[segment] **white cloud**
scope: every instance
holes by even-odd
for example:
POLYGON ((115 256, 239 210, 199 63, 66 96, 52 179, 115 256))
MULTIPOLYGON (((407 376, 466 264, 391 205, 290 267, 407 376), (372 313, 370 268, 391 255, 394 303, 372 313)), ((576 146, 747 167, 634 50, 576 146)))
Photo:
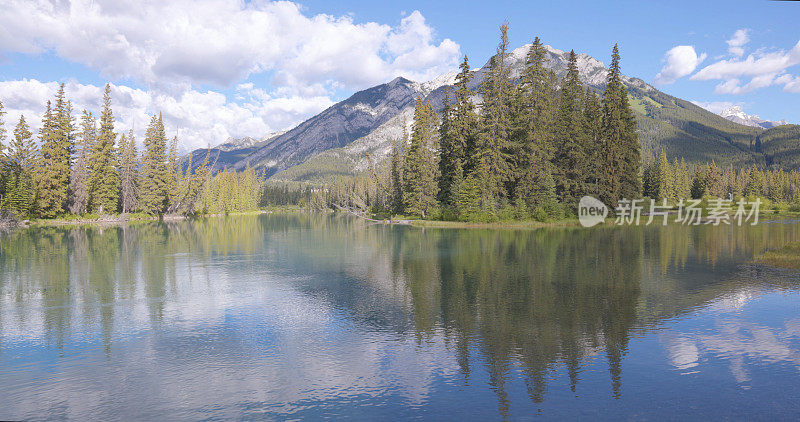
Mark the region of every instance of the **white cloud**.
POLYGON ((788 69, 800 64, 800 41, 790 50, 766 51, 760 49, 743 59, 720 60, 703 68, 691 76, 691 80, 721 80, 715 89, 715 93, 726 94, 742 94, 773 85, 784 84, 784 90, 788 92, 800 92, 796 78, 787 73, 788 69), (742 78, 750 78, 749 82, 742 84, 742 78))
MULTIPOLYGON (((262 90, 254 89, 251 84, 243 84, 238 91, 241 99, 239 103, 228 101, 225 95, 211 91, 204 92, 188 90, 177 96, 143 90, 121 85, 112 85, 112 107, 116 121, 115 131, 122 133, 134 128, 137 139, 141 142, 151 114, 161 112, 170 137, 177 134, 180 140, 181 149, 185 151, 221 143, 229 137, 262 136, 274 130, 291 126, 331 105, 332 101, 326 96, 303 97, 297 96, 274 97, 262 90)), ((53 98, 58 87, 57 82, 41 82, 34 79, 0 82, 0 96, 8 113, 5 117, 6 129, 11 129, 23 113, 33 129, 38 129, 46 100, 53 98)), ((103 87, 70 82, 65 85, 66 96, 73 102, 76 118, 80 115, 81 110, 86 109, 98 117, 101 104, 103 87)))
POLYGON ((742 102, 719 101, 717 102, 710 102, 690 101, 694 104, 712 112, 718 114, 721 112, 734 106, 743 106, 742 102))
POLYGON ((749 29, 740 29, 735 32, 730 40, 726 41, 729 46, 728 50, 733 56, 740 57, 744 54, 744 50, 743 46, 749 42, 749 29))
POLYGON ((688 75, 694 71, 697 67, 706 57, 705 53, 698 55, 693 46, 684 45, 674 47, 666 52, 663 61, 667 63, 656 76, 653 82, 658 85, 664 85, 673 83, 680 78, 688 75))
MULTIPOLYGON (((208 0, 74 0, 70 2, 39 0, 0 0, 0 60, 4 53, 53 54, 62 59, 84 65, 111 81, 129 80, 128 86, 114 85, 114 111, 121 128, 134 126, 142 133, 151 113, 163 112, 168 128, 179 131, 186 148, 220 144, 229 136, 262 136, 274 130, 286 129, 333 104, 331 98, 391 80, 398 75, 422 82, 456 68, 461 54, 459 45, 448 39, 437 41, 434 30, 418 10, 407 15, 395 26, 372 22, 356 23, 351 16, 338 17, 321 14, 307 17, 301 6, 291 2, 208 0), (231 99, 213 89, 232 88, 231 99), (251 82, 269 80, 266 86, 251 82)), ((9 112, 5 122, 22 113, 37 125, 47 99, 52 98, 57 83, 27 79, 0 82, 0 97, 9 112)), ((80 108, 99 109, 101 87, 69 82, 66 93, 80 108)))
POLYGON ((290 87, 301 91, 319 84, 337 83, 343 89, 360 89, 402 75, 413 79, 433 77, 456 66, 460 55, 459 46, 447 38, 437 44, 432 30, 418 10, 403 18, 397 28, 372 22, 356 24, 351 16, 335 17, 327 15, 305 16, 299 5, 289 2, 206 0, 152 0, 134 1, 104 0, 76 0, 68 3, 24 0, 4 0, 3 12, 0 16, 0 51, 34 54, 50 51, 65 59, 84 64, 112 80, 129 78, 149 86, 173 89, 204 84, 227 88, 253 74, 275 72, 273 85, 290 87))

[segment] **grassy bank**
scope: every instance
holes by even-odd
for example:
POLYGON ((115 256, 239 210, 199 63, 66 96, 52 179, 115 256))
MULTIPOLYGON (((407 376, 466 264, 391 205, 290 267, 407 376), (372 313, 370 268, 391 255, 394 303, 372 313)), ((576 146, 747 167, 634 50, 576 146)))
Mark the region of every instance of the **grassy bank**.
POLYGON ((756 258, 757 262, 777 267, 800 270, 800 242, 792 242, 779 249, 768 251, 756 258))
POLYGON ((515 220, 491 222, 486 223, 478 222, 442 221, 436 220, 410 220, 410 224, 415 227, 446 228, 493 228, 497 229, 504 228, 527 229, 531 229, 549 227, 572 227, 579 226, 578 218, 567 218, 565 219, 548 222, 542 222, 534 220, 515 220))

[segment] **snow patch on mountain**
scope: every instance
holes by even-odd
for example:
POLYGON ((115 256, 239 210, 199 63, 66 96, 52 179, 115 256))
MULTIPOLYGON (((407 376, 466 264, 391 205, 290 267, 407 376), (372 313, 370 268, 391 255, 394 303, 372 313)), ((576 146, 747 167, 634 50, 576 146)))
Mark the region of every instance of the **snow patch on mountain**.
POLYGON ((743 111, 742 107, 737 104, 719 112, 719 115, 727 119, 736 123, 748 126, 768 129, 773 127, 787 124, 786 120, 774 121, 769 121, 761 118, 757 115, 749 115, 743 111))

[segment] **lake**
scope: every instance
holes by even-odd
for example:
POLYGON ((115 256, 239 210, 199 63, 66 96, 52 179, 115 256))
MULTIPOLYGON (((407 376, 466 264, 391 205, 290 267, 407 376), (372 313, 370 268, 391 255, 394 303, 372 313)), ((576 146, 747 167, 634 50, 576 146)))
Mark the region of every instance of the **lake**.
POLYGON ((236 419, 463 419, 467 420, 570 419, 796 419, 800 414, 800 272, 754 264, 752 257, 800 238, 800 224, 785 221, 763 222, 756 226, 542 228, 533 230, 438 229, 383 225, 335 215, 307 215, 298 213, 232 217, 114 227, 34 227, 0 235, 0 419, 159 420, 236 419))

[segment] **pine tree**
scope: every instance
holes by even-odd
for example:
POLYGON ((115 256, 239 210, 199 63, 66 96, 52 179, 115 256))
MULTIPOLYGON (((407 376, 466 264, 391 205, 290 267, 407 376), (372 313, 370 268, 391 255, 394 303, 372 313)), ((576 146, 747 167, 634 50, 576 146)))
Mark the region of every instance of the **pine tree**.
POLYGON ((750 171, 746 186, 744 192, 745 196, 752 198, 758 197, 762 197, 764 195, 765 187, 766 182, 764 173, 757 167, 752 167, 750 171))
POLYGON ((556 122, 557 146, 555 158, 557 191, 562 202, 573 206, 577 206, 578 199, 586 193, 586 185, 585 180, 590 172, 589 165, 590 152, 587 148, 588 138, 586 132, 585 116, 582 109, 584 91, 579 76, 577 65, 577 56, 572 50, 569 55, 567 73, 561 85, 558 114, 556 122))
POLYGON ((0 202, 0 207, 12 211, 19 217, 24 218, 29 216, 35 207, 35 189, 32 177, 32 173, 36 164, 36 147, 24 116, 20 116, 20 119, 14 131, 14 136, 9 147, 8 160, 10 171, 4 178, 4 187, 5 194, 0 202))
POLYGON ((551 163, 554 153, 555 92, 556 80, 555 74, 544 67, 546 59, 546 51, 540 39, 536 36, 527 54, 526 63, 518 88, 522 103, 522 113, 517 113, 521 122, 514 126, 522 128, 525 136, 524 147, 521 152, 522 157, 519 161, 521 177, 517 189, 517 197, 525 203, 529 209, 547 202, 555 202, 554 183, 551 163))
POLYGON ((120 200, 123 213, 129 213, 137 209, 138 205, 138 198, 137 185, 139 176, 138 172, 139 168, 137 147, 132 129, 127 137, 123 134, 120 140, 120 152, 119 156, 120 172, 120 200))
POLYGON ((77 145, 77 155, 71 172, 70 189, 70 202, 69 209, 72 214, 80 214, 84 213, 88 210, 89 194, 89 160, 97 134, 96 127, 96 121, 90 112, 84 110, 81 119, 81 131, 78 136, 77 145))
POLYGON ((140 191, 139 200, 141 208, 144 212, 151 214, 159 214, 165 211, 168 199, 168 173, 166 159, 166 138, 162 119, 160 115, 153 116, 146 132, 142 162, 141 177, 139 185, 140 191))
POLYGON ((602 198, 606 203, 615 204, 622 198, 632 199, 641 196, 640 166, 641 162, 640 146, 636 126, 636 121, 628 101, 627 90, 621 79, 620 60, 618 47, 615 43, 612 53, 612 60, 607 78, 606 89, 603 96, 603 137, 606 160, 604 164, 605 172, 603 183, 606 186, 602 198))
POLYGON ((0 170, 2 170, 2 167, 5 163, 5 152, 6 144, 5 146, 6 134, 6 129, 5 129, 3 116, 6 114, 2 101, 0 101, 0 170))
POLYGON ((168 202, 170 205, 178 200, 178 188, 180 184, 180 180, 182 173, 179 168, 178 157, 178 139, 175 135, 171 141, 170 140, 167 156, 167 182, 168 202))
POLYGON ((404 210, 407 213, 425 218, 429 210, 437 205, 436 198, 438 193, 437 178, 438 165, 434 152, 436 141, 436 115, 431 105, 418 97, 415 108, 415 114, 410 146, 405 157, 403 175, 404 182, 403 195, 404 210))
POLYGON ((71 156, 73 150, 73 119, 71 113, 71 105, 65 98, 64 86, 62 82, 57 92, 54 106, 48 103, 40 135, 41 148, 37 170, 35 171, 38 191, 37 199, 39 211, 46 217, 52 217, 66 211, 69 188, 71 156))
POLYGON ((655 165, 655 171, 654 180, 655 184, 652 195, 653 199, 661 200, 666 199, 670 200, 674 199, 674 190, 673 181, 674 177, 665 152, 661 151, 659 159, 655 165))
POLYGON ((15 128, 14 133, 14 137, 10 145, 7 159, 13 167, 31 172, 36 165, 37 157, 37 153, 36 146, 33 140, 32 135, 23 115, 21 115, 20 119, 15 128))
POLYGON ((456 130, 453 123, 454 117, 454 112, 450 104, 450 91, 448 87, 445 93, 444 106, 442 113, 442 121, 439 130, 440 149, 439 150, 439 202, 444 206, 451 206, 456 190, 463 177, 463 146, 457 141, 456 130))
POLYGON ((100 120, 100 126, 96 141, 94 143, 90 160, 89 195, 89 205, 91 210, 99 212, 113 213, 117 211, 119 199, 119 179, 117 157, 115 148, 116 138, 114 131, 114 119, 111 107, 111 92, 110 85, 106 84, 104 92, 103 105, 100 120))
POLYGON ((405 134, 402 139, 394 141, 393 146, 391 160, 391 185, 390 208, 393 213, 398 214, 403 212, 403 163, 404 159, 403 152, 406 139, 405 134))
POLYGON ((508 48, 507 23, 503 23, 500 28, 501 37, 496 54, 490 61, 489 70, 481 86, 483 97, 481 131, 476 149, 475 170, 475 177, 481 184, 481 194, 483 205, 486 209, 491 209, 498 205, 498 200, 509 197, 507 183, 512 182, 514 175, 509 163, 511 148, 510 139, 512 132, 512 120, 511 107, 513 99, 512 85, 510 79, 510 71, 507 60, 508 48))
POLYGON ((604 169, 603 164, 604 160, 603 153, 602 128, 602 110, 599 97, 591 88, 587 88, 584 97, 583 106, 586 142, 587 160, 588 158, 587 171, 584 182, 586 185, 586 192, 596 196, 601 196, 601 189, 604 169))
POLYGON ((451 181, 450 196, 452 200, 453 190, 457 188, 458 180, 462 180, 477 167, 475 161, 477 157, 476 151, 479 133, 478 128, 479 117, 471 98, 472 93, 468 86, 472 76, 466 55, 460 66, 460 71, 456 77, 455 101, 453 106, 451 150, 450 154, 454 173, 451 181))

